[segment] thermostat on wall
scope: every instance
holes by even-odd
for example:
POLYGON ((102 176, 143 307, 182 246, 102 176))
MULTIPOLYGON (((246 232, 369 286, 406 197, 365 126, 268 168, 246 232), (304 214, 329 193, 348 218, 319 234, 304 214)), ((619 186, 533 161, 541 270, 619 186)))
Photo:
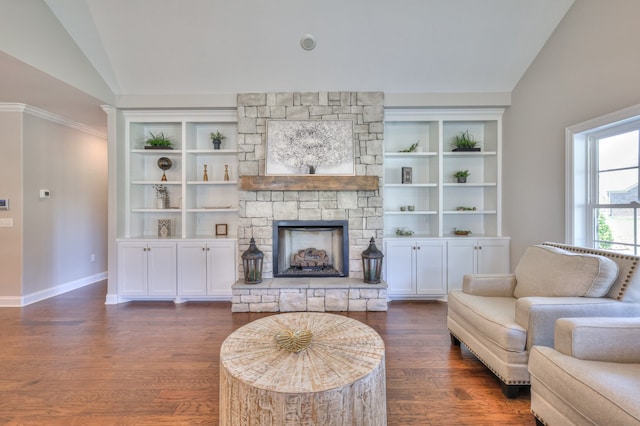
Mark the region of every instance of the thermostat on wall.
POLYGON ((9 199, 0 199, 0 210, 9 210, 9 199))

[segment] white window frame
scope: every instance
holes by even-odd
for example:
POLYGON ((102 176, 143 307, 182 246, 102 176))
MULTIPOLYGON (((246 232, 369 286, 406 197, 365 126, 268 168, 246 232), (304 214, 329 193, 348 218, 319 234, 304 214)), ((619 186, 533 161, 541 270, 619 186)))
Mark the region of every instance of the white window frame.
POLYGON ((570 244, 588 247, 594 246, 591 224, 593 219, 592 210, 588 206, 590 191, 594 190, 590 174, 589 156, 594 154, 590 150, 592 145, 588 141, 594 134, 605 135, 607 130, 640 120, 640 104, 580 123, 566 128, 565 135, 565 241, 570 244))

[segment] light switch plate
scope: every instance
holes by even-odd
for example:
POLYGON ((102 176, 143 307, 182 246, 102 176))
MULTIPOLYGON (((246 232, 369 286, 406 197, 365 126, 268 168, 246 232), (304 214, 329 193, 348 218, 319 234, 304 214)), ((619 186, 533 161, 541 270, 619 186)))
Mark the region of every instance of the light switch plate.
POLYGON ((13 218, 0 218, 0 227, 13 227, 13 218))

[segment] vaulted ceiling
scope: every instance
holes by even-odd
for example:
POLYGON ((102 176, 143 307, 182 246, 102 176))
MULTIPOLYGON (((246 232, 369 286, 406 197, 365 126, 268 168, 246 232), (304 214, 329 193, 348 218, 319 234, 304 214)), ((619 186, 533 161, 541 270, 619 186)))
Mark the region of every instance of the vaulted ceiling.
MULTIPOLYGON (((380 90, 390 93, 466 93, 511 92, 571 5, 572 0, 197 0, 43 0, 118 100, 128 96, 227 94, 256 91, 380 90), (309 51, 302 49, 299 41, 306 33, 314 36, 318 46, 309 51)), ((24 82, 11 90, 30 90, 30 84, 24 82)), ((12 58, 0 55, 0 65, 12 58)))

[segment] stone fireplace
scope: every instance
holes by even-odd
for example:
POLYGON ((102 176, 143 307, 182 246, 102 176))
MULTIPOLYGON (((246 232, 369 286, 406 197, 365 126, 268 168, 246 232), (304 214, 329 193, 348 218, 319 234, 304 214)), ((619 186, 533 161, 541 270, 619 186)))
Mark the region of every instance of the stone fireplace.
MULTIPOLYGON (((343 280, 351 280, 346 284, 347 288, 363 280, 361 254, 367 247, 372 236, 382 245, 383 226, 382 177, 383 173, 384 99, 382 92, 298 92, 292 93, 251 93, 238 95, 238 175, 240 182, 238 239, 239 255, 249 247, 249 241, 253 237, 259 249, 264 252, 263 279, 274 278, 274 249, 280 245, 274 239, 274 221, 345 221, 349 230, 345 243, 343 280), (266 164, 267 120, 353 120, 354 176, 304 176, 287 176, 285 183, 273 176, 265 176, 266 164), (361 183, 375 181, 375 188, 361 183)), ((311 277, 316 289, 323 281, 334 284, 337 278, 311 277)), ((381 298, 381 293, 375 290, 375 299, 381 298)), ((239 276, 243 275, 241 262, 239 262, 239 276)), ((382 303, 378 300, 376 310, 380 310, 382 303)), ((373 286, 363 286, 373 291, 373 286)), ((275 278, 283 281, 290 278, 275 278)))
POLYGON ((273 277, 347 277, 349 273, 349 256, 348 221, 273 221, 273 277))

